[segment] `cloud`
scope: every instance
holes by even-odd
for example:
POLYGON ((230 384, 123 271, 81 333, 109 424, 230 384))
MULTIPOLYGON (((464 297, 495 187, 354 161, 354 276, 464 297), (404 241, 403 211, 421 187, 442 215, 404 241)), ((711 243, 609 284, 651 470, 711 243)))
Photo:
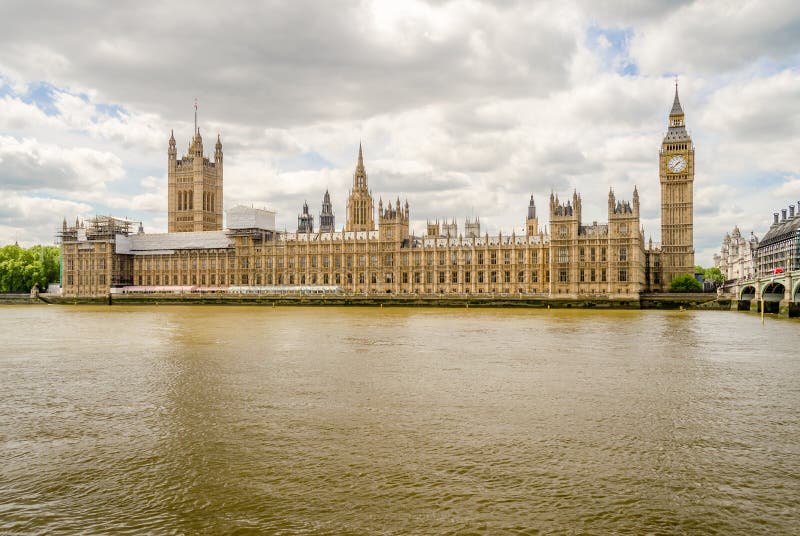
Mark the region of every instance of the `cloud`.
POLYGON ((39 243, 52 244, 55 239, 55 234, 60 227, 63 218, 70 217, 72 222, 76 216, 85 217, 91 213, 91 205, 68 200, 34 196, 22 194, 18 192, 0 189, 0 197, 3 201, 0 205, 0 237, 6 238, 2 243, 10 243, 16 240, 25 247, 39 243))
POLYGON ((13 190, 59 192, 84 192, 88 198, 104 189, 107 182, 119 179, 124 175, 121 161, 116 155, 87 148, 65 148, 50 144, 44 144, 35 139, 27 138, 22 139, 6 136, 0 136, 0 189, 13 190))
MULTIPOLYGON (((367 170, 375 198, 408 198, 417 233, 427 218, 480 216, 484 230, 509 232, 522 227, 529 194, 534 193, 543 224, 550 189, 564 197, 576 189, 583 194, 585 221, 605 220, 608 187, 627 200, 635 184, 641 195, 644 225, 657 241, 660 228, 659 150, 672 98, 672 73, 681 74, 681 97, 697 150, 695 238, 700 263, 734 224, 759 229, 784 196, 793 196, 797 165, 800 38, 798 8, 789 2, 732 4, 715 0, 638 2, 633 0, 538 2, 348 0, 344 2, 276 1, 265 4, 206 3, 201 11, 188 3, 148 0, 111 9, 97 0, 68 5, 7 1, 0 33, 0 189, 28 199, 49 196, 99 212, 142 218, 148 230, 165 229, 166 143, 172 128, 183 153, 193 130, 193 97, 200 98, 199 121, 208 153, 217 132, 221 133, 225 155, 225 207, 240 203, 277 208, 279 225, 291 229, 305 199, 317 213, 325 188, 331 192, 338 223, 342 226, 359 140, 363 141, 367 170)), ((0 227, 0 241, 12 237, 0 227)))
POLYGON ((631 44, 631 55, 643 71, 650 74, 683 73, 696 76, 736 71, 763 59, 782 63, 797 57, 800 47, 797 37, 800 33, 800 4, 790 0, 780 0, 769 2, 728 2, 724 0, 705 0, 674 7, 662 17, 651 18, 639 27, 631 44))

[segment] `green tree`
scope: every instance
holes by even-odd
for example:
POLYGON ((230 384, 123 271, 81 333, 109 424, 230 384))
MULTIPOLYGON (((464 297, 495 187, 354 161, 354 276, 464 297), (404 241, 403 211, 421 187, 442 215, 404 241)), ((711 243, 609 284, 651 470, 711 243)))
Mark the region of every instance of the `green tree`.
POLYGON ((670 287, 670 292, 698 292, 702 291, 702 285, 691 275, 686 274, 675 277, 671 282, 670 287))
POLYGON ((705 269, 704 273, 705 279, 713 281, 715 284, 719 285, 723 283, 725 279, 720 269, 716 267, 705 269))
POLYGON ((0 292, 28 292, 34 285, 38 285, 40 289, 45 289, 50 282, 59 282, 60 262, 60 251, 58 247, 37 245, 27 249, 22 248, 16 245, 8 245, 0 249, 0 292))

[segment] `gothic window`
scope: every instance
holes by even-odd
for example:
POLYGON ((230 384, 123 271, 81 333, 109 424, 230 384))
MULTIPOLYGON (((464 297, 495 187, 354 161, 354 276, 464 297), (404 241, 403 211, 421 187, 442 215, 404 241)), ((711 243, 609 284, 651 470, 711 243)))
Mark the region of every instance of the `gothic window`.
POLYGON ((454 283, 458 283, 458 272, 453 271, 451 274, 451 282, 454 283))
POLYGON ((568 250, 566 247, 562 247, 560 248, 559 249, 558 258, 558 262, 561 263, 567 263, 569 259, 568 250))
POLYGON ((492 251, 490 254, 490 264, 495 265, 497 264, 497 253, 496 251, 492 251))
POLYGON ((505 251, 504 254, 504 264, 509 264, 511 263, 510 258, 510 253, 509 251, 505 251))
POLYGON ((624 235, 627 234, 628 230, 627 224, 625 223, 623 223, 619 225, 619 230, 620 234, 624 235))
POLYGON ((491 283, 496 283, 497 281, 497 273, 496 271, 492 271, 490 275, 491 279, 490 278, 491 283))
POLYGON ((538 272, 537 270, 533 270, 531 273, 531 282, 534 283, 538 283, 538 272))
POLYGON ((568 282, 568 274, 567 270, 560 270, 559 273, 559 282, 568 282))
POLYGON ((602 269, 601 272, 601 282, 606 282, 606 269, 602 269))
POLYGON ((442 284, 445 282, 445 274, 443 271, 439 271, 438 276, 439 274, 439 283, 442 284))
POLYGON ((517 263, 519 264, 523 264, 524 262, 524 250, 519 250, 518 253, 517 263))
POLYGON ((606 261, 606 248, 604 247, 602 248, 601 249, 601 261, 604 262, 606 261))
POLYGON ((620 247, 619 250, 619 262, 623 262, 627 261, 627 248, 625 247, 620 247))
POLYGON ((518 273, 517 282, 520 283, 524 283, 524 271, 519 271, 518 273))
POLYGON ((510 271, 506 270, 504 273, 504 280, 502 280, 506 283, 509 283, 511 280, 511 275, 510 271))
POLYGON ((559 234, 561 237, 565 237, 567 234, 567 228, 565 225, 561 225, 559 228, 559 234))
POLYGON ((471 283, 471 272, 468 271, 464 273, 464 282, 467 283, 471 283))
POLYGON ((622 269, 624 270, 619 270, 618 279, 619 282, 627 282, 627 270, 622 269))

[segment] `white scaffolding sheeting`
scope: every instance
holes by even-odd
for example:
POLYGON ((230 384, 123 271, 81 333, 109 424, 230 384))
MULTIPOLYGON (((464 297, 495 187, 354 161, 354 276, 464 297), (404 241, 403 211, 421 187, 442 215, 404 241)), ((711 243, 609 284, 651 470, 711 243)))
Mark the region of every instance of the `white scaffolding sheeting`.
POLYGON ((199 249, 225 249, 232 246, 232 242, 224 231, 206 231, 202 232, 188 232, 152 234, 116 235, 116 253, 138 255, 151 254, 172 254, 176 250, 199 249))

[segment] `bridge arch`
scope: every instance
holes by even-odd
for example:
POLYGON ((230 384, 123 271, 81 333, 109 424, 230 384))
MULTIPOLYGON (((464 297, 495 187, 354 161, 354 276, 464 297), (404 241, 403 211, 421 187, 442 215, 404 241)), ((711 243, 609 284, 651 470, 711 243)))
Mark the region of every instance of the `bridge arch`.
POLYGON ((755 286, 751 285, 746 285, 742 290, 740 294, 740 300, 754 300, 755 298, 756 290, 755 286))
POLYGON ((764 305, 764 312, 769 313, 779 313, 779 304, 784 299, 785 293, 785 287, 782 282, 774 281, 767 284, 762 291, 762 298, 764 305))
POLYGON ((796 303, 800 303, 800 281, 798 281, 798 282, 795 286, 794 290, 792 294, 792 301, 796 303))

